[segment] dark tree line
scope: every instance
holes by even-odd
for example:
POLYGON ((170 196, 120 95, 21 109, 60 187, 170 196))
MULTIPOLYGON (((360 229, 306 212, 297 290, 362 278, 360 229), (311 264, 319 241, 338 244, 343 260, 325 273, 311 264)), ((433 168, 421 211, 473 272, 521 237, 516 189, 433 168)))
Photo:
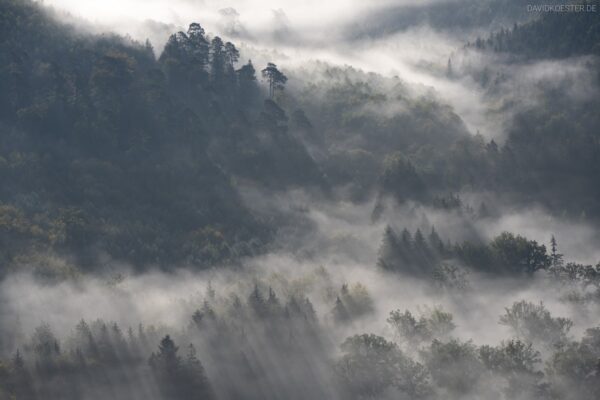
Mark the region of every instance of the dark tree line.
POLYGON ((440 272, 438 267, 446 262, 456 262, 476 271, 494 274, 503 274, 511 276, 530 276, 541 270, 550 271, 557 275, 565 274, 567 270, 572 269, 577 270, 579 274, 584 274, 591 266, 587 267, 570 263, 565 266, 563 260, 563 256, 558 252, 556 240, 552 235, 550 253, 545 246, 534 240, 530 240, 520 235, 504 232, 488 243, 468 241, 452 244, 448 242, 444 242, 433 226, 427 237, 418 228, 413 234, 404 228, 399 234, 389 225, 385 230, 379 252, 378 266, 386 270, 407 273, 417 276, 430 277, 436 272, 440 272))
POLYGON ((531 277, 539 271, 556 283, 574 288, 572 301, 595 302, 600 294, 600 264, 590 265, 564 261, 564 255, 559 252, 556 238, 552 234, 549 249, 543 244, 509 232, 503 232, 487 243, 479 241, 465 241, 461 243, 444 242, 433 226, 427 237, 418 228, 413 234, 405 228, 399 233, 388 225, 383 234, 377 264, 383 270, 431 280, 441 288, 460 292, 470 288, 468 276, 470 272, 483 273, 493 277, 502 276, 518 278, 531 277))
POLYGON ((241 398, 256 399, 273 398, 272 391, 289 398, 307 398, 306 389, 311 393, 324 393, 327 389, 323 385, 308 389, 303 387, 308 379, 314 379, 314 367, 324 368, 322 329, 310 299, 291 296, 285 300, 279 298, 273 289, 269 288, 266 292, 257 283, 245 301, 234 295, 225 300, 218 296, 210 285, 205 302, 189 317, 189 324, 173 337, 162 328, 138 326, 124 331, 118 324, 99 320, 89 323, 81 320, 67 337, 59 338, 49 325, 41 324, 27 341, 20 340, 21 345, 12 358, 0 362, 0 393, 22 399, 58 398, 62 399, 105 398, 110 392, 114 399, 139 399, 146 398, 172 400, 226 398, 241 398), (288 364, 289 370, 273 374, 274 368, 288 364), (189 344, 181 349, 176 342, 189 344))
POLYGON ((482 50, 490 50, 501 53, 506 53, 518 59, 553 58, 561 58, 589 54, 600 55, 600 49, 597 45, 600 41, 600 25, 597 15, 600 4, 599 0, 587 0, 576 4, 584 7, 584 12, 540 12, 540 17, 526 23, 519 24, 515 23, 511 29, 503 28, 486 38, 478 37, 474 42, 467 45, 482 50), (595 12, 589 7, 595 7, 595 12))

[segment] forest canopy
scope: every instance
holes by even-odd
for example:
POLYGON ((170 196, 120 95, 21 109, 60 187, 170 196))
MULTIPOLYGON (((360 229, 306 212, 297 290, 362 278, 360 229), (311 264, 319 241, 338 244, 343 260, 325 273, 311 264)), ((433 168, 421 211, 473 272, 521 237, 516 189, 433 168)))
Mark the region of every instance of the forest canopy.
POLYGON ((596 399, 600 389, 600 30, 597 0, 581 2, 598 12, 533 13, 516 0, 332 3, 306 11, 306 5, 284 1, 276 11, 259 2, 235 2, 223 10, 211 2, 155 2, 161 18, 138 22, 150 4, 132 0, 113 5, 128 16, 103 25, 68 13, 91 7, 91 2, 0 0, 0 400, 73 399, 97 400, 272 399, 483 399, 487 400, 596 399))

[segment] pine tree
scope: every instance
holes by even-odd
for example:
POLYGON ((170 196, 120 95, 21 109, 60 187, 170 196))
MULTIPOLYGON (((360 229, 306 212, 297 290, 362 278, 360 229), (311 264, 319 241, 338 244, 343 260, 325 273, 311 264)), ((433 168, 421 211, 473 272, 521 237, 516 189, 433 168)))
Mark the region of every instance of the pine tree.
POLYGON ((226 42, 224 47, 225 53, 225 70, 226 74, 229 79, 233 79, 235 81, 236 78, 235 73, 235 64, 238 62, 240 54, 234 44, 230 42, 226 42))
POLYGON ((190 343, 184 365, 185 371, 185 381, 184 385, 185 389, 183 394, 185 399, 201 399, 205 400, 212 398, 213 394, 203 366, 199 359, 198 359, 196 350, 193 344, 190 343))
POLYGON ((188 41, 187 43, 189 48, 191 62, 197 66, 199 70, 203 70, 206 71, 209 59, 209 43, 205 36, 205 30, 197 23, 190 23, 187 33, 188 41))
POLYGON ((152 58, 154 60, 155 55, 153 46, 149 39, 146 39, 144 46, 144 49, 148 56, 152 58))
POLYGON ((183 32, 179 32, 170 36, 160 56, 159 61, 163 67, 170 84, 177 87, 183 87, 188 83, 187 79, 190 73, 190 68, 193 58, 190 58, 190 47, 189 38, 187 34, 183 32))
POLYGON ((86 321, 82 319, 75 327, 77 346, 82 350, 84 354, 93 358, 97 359, 99 355, 98 352, 98 348, 95 341, 90 328, 86 321))
POLYGON ((420 229, 417 229, 414 236, 414 246, 417 264, 422 268, 430 267, 431 255, 430 249, 420 229))
POLYGON ((211 82, 218 87, 222 86, 224 82, 225 71, 226 61, 226 56, 224 43, 220 37, 216 36, 211 42, 210 48, 211 82))
POLYGON ((129 352, 133 357, 137 359, 140 355, 141 349, 138 341, 135 336, 133 328, 129 326, 127 334, 127 342, 129 350, 129 352))
POLYGON ((414 243, 416 248, 422 248, 426 246, 426 243, 423 235, 420 229, 417 229, 414 236, 414 243))
MULTIPOLYGON (((26 367, 25 362, 18 348, 15 354, 11 361, 12 371, 12 379, 10 379, 9 384, 16 396, 16 399, 23 400, 35 399, 32 378, 26 367)), ((0 377, 0 383, 2 378, 0 377)))
POLYGON ((563 254, 558 253, 557 242, 554 235, 552 235, 551 240, 551 254, 550 258, 551 262, 551 266, 555 268, 559 268, 563 266, 564 263, 563 258, 563 254))
POLYGON ((116 352, 113 345, 108 328, 105 323, 102 323, 100 329, 100 334, 97 343, 99 351, 99 356, 103 361, 108 362, 114 362, 117 358, 116 352))
POLYGON ((161 341, 159 346, 159 350, 155 357, 156 367, 160 369, 168 375, 174 375, 180 370, 181 366, 181 360, 177 353, 179 349, 174 342, 170 337, 170 335, 166 335, 161 341))
POLYGON ((440 237, 436 231, 434 226, 432 226, 431 231, 429 235, 429 243, 432 248, 439 254, 437 255, 443 256, 445 251, 444 244, 440 237))
POLYGON ((339 323, 343 323, 349 321, 350 319, 350 315, 347 309, 342 301, 339 296, 336 299, 336 301, 333 309, 332 312, 334 320, 339 323))
POLYGON ((413 241, 411 233, 405 228, 404 228, 401 234, 401 243, 405 250, 411 251, 413 247, 413 241))
POLYGON ((394 230, 388 225, 385 229, 383 237, 382 242, 379 249, 379 255, 377 265, 383 269, 389 270, 393 270, 397 268, 398 257, 400 249, 397 236, 394 230))
POLYGON ((256 76, 256 72, 251 60, 247 60, 249 62, 236 71, 238 78, 239 95, 242 102, 247 105, 251 105, 256 103, 259 97, 259 90, 256 76))
POLYGON ((266 305, 265 300, 257 284, 255 284, 254 289, 250 295, 248 299, 248 304, 254 311, 258 316, 264 316, 266 311, 266 305))
POLYGON ((179 349, 168 334, 160 342, 158 353, 152 353, 148 363, 156 377, 160 390, 165 398, 174 399, 180 398, 184 382, 184 372, 181 359, 177 354, 179 349))
POLYGON ((263 77, 267 79, 269 86, 269 98, 273 99, 276 90, 284 90, 285 84, 288 79, 283 73, 278 70, 277 66, 273 63, 269 62, 266 68, 261 71, 263 77))

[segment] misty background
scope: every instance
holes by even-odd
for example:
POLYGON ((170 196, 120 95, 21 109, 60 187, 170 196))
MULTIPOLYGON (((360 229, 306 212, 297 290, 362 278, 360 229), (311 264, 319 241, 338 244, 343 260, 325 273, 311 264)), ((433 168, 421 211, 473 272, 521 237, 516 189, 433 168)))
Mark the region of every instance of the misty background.
POLYGON ((600 86, 600 25, 597 1, 573 2, 551 1, 544 4, 585 4, 583 12, 534 12, 519 0, 341 1, 140 1, 0 0, 0 395, 2 399, 283 399, 594 399, 600 389, 600 86))

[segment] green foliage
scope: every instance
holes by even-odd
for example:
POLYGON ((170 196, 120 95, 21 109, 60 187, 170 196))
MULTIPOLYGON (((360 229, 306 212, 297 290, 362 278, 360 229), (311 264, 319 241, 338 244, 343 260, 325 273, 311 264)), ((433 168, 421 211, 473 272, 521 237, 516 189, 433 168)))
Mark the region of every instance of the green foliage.
MULTIPOLYGON (((309 299, 290 296, 283 301, 271 286, 266 294, 264 282, 257 281, 254 286, 240 283, 247 291, 247 301, 240 300, 238 288, 222 298, 222 288, 208 284, 205 299, 191 316, 192 324, 175 330, 175 336, 155 327, 122 330, 116 323, 97 320, 89 323, 82 320, 64 337, 57 336, 48 325, 40 325, 20 349, 0 362, 0 394, 18 399, 33 400, 41 393, 65 400, 78 399, 109 393, 116 398, 123 398, 139 393, 140 387, 154 387, 157 398, 171 400, 225 398, 265 399, 283 396, 287 398, 328 398, 332 396, 351 399, 395 398, 410 399, 509 398, 513 399, 552 398, 594 399, 598 390, 597 373, 600 350, 600 328, 589 328, 579 342, 565 341, 558 346, 544 347, 545 376, 542 372, 542 356, 530 342, 519 339, 506 340, 495 346, 481 346, 448 337, 454 331, 453 316, 439 308, 428 309, 416 318, 411 312, 392 311, 388 321, 407 344, 406 353, 392 341, 374 334, 359 334, 346 338, 340 346, 340 354, 333 355, 328 346, 331 340, 324 330, 332 326, 321 324, 309 299), (176 343, 193 343, 180 350, 176 343)), ((355 295, 364 289, 343 285, 339 296, 355 295)), ((541 306, 534 309, 538 320, 548 317, 541 306)), ((342 333, 348 326, 336 326, 342 333)), ((521 326, 532 326, 522 321, 521 326)))
POLYGON ((522 300, 513 304, 510 308, 506 308, 505 314, 500 317, 500 324, 510 327, 516 335, 529 341, 536 343, 540 343, 547 346, 553 346, 566 343, 569 331, 573 324, 570 319, 559 317, 554 318, 542 303, 536 304, 522 300))
POLYGON ((467 242, 456 246, 454 251, 467 265, 476 269, 484 271, 503 274, 520 275, 532 275, 539 270, 544 270, 550 267, 551 261, 544 245, 540 245, 536 241, 530 240, 520 235, 515 235, 508 232, 504 232, 493 239, 489 245, 467 242))
POLYGON ((548 256, 544 245, 540 245, 535 241, 529 240, 519 235, 514 235, 507 232, 503 232, 491 242, 490 246, 497 263, 507 270, 511 271, 532 274, 538 270, 550 267, 550 260, 548 256))
MULTIPOLYGON (((401 150, 409 160, 418 153, 427 161, 431 161, 431 155, 442 149, 446 150, 458 138, 467 136, 466 128, 452 109, 443 103, 431 92, 420 94, 412 94, 404 83, 397 78, 384 78, 378 75, 361 72, 351 67, 339 68, 316 64, 316 71, 301 71, 302 75, 294 78, 305 81, 300 93, 287 93, 290 97, 287 101, 304 110, 315 126, 321 131, 325 148, 335 153, 342 151, 365 151, 375 156, 378 161, 378 169, 384 170, 382 160, 401 150)), ((334 184, 347 183, 347 177, 337 176, 334 184)))
MULTIPOLYGON (((488 244, 467 241, 452 248, 445 245, 433 227, 427 241, 420 230, 415 231, 414 238, 406 228, 399 236, 391 226, 386 226, 379 252, 378 265, 385 270, 407 273, 412 275, 432 278, 438 285, 448 288, 466 289, 468 285, 465 271, 458 267, 449 264, 457 259, 472 269, 488 273, 532 276, 536 271, 550 269, 556 274, 561 274, 558 268, 551 269, 552 259, 547 253, 546 247, 524 237, 505 232, 496 237, 488 244)), ((585 270, 589 279, 594 279, 593 269, 581 268, 581 274, 585 270)))
POLYGON ((193 22, 187 31, 172 35, 158 61, 149 47, 119 37, 78 34, 61 25, 38 4, 11 0, 0 4, 3 38, 0 48, 1 115, 0 168, 3 183, 0 195, 2 222, 0 237, 4 250, 0 255, 2 262, 17 269, 40 256, 73 256, 73 264, 82 269, 95 269, 99 253, 130 263, 137 267, 187 265, 204 267, 258 252, 273 232, 243 207, 230 177, 239 173, 279 185, 289 183, 291 169, 306 171, 306 182, 320 175, 303 146, 286 135, 265 145, 257 134, 265 129, 253 114, 260 106, 260 94, 251 62, 235 72, 239 54, 234 44, 207 37, 201 25, 193 22), (266 172, 279 163, 291 165, 274 180, 266 172), (246 129, 244 140, 238 140, 240 125, 246 129), (247 167, 260 159, 260 168, 247 167), (256 153, 254 158, 243 154, 256 153))
POLYGON ((600 328, 592 328, 587 330, 581 342, 572 342, 562 347, 556 352, 552 356, 548 362, 546 370, 551 380, 551 389, 554 395, 560 397, 569 397, 585 399, 592 399, 596 397, 600 386, 598 379, 598 372, 599 368, 598 361, 600 357, 600 328))
POLYGON ((453 317, 451 313, 445 312, 441 307, 434 307, 434 308, 423 311, 417 320, 408 309, 404 313, 399 310, 392 311, 387 321, 392 327, 397 335, 410 346, 418 346, 424 343, 428 343, 435 339, 446 339, 452 332, 456 326, 453 322, 453 317))
POLYGON ((363 334, 347 338, 341 346, 343 355, 336 365, 336 374, 351 398, 372 398, 387 393, 395 393, 402 398, 419 398, 426 397, 431 391, 428 374, 424 367, 404 355, 394 343, 387 341, 382 337, 371 334, 363 334))
POLYGON ((414 237, 409 231, 404 229, 399 236, 392 227, 388 226, 384 232, 383 239, 379 251, 378 265, 385 270, 406 273, 416 276, 423 277, 431 277, 438 262, 450 256, 446 251, 440 239, 437 235, 430 235, 427 241, 419 228, 415 232, 414 237))
POLYGON ((351 286, 345 283, 342 286, 339 293, 336 297, 335 303, 332 311, 332 315, 335 321, 339 323, 346 323, 361 317, 372 314, 374 310, 374 306, 373 301, 366 286, 358 282, 351 286))
POLYGON ((196 356, 196 352, 194 346, 190 344, 187 356, 183 361, 178 354, 178 348, 168 334, 161 341, 159 347, 159 351, 151 356, 149 362, 151 368, 156 377, 160 390, 165 399, 193 399, 197 398, 208 399, 212 398, 212 392, 207 379, 204 374, 204 368, 196 356))
POLYGON ((483 346, 479 349, 481 360, 487 368, 503 377, 507 383, 504 389, 507 397, 511 398, 527 395, 531 396, 537 394, 543 374, 537 367, 541 361, 541 356, 539 352, 533 348, 532 344, 524 342, 520 340, 511 340, 502 343, 497 347, 483 346))
POLYGON ((433 272, 433 281, 436 286, 442 289, 463 291, 470 288, 470 284, 468 278, 468 272, 454 265, 446 264, 441 264, 435 268, 433 272))
POLYGON ((473 268, 489 272, 494 271, 495 261, 493 252, 489 246, 480 243, 464 242, 463 244, 455 246, 455 252, 465 264, 473 268))
POLYGON ((239 69, 236 72, 238 76, 239 88, 239 92, 240 98, 246 105, 251 106, 259 101, 260 95, 259 89, 257 84, 256 73, 255 69, 250 59, 247 64, 244 65, 239 69))
POLYGON ((410 161, 405 159, 401 154, 394 154, 385 158, 384 165, 384 170, 381 177, 381 183, 383 190, 392 194, 400 201, 411 199, 418 200, 423 199, 426 194, 426 187, 415 168, 410 161))
POLYGON ((277 90, 278 91, 283 91, 286 83, 288 79, 277 67, 274 63, 268 63, 267 67, 261 71, 263 77, 268 80, 269 86, 269 96, 272 100, 277 90))
POLYGON ((570 262, 564 264, 560 263, 552 266, 549 271, 554 278, 560 282, 567 284, 580 284, 583 289, 593 288, 600 291, 600 263, 594 266, 592 265, 586 265, 570 262))
POLYGON ((461 342, 457 340, 451 340, 445 343, 436 339, 431 343, 430 347, 421 351, 421 355, 432 376, 435 383, 449 392, 456 395, 463 395, 467 394, 476 388, 483 374, 482 363, 478 356, 476 346, 469 342, 461 342))

